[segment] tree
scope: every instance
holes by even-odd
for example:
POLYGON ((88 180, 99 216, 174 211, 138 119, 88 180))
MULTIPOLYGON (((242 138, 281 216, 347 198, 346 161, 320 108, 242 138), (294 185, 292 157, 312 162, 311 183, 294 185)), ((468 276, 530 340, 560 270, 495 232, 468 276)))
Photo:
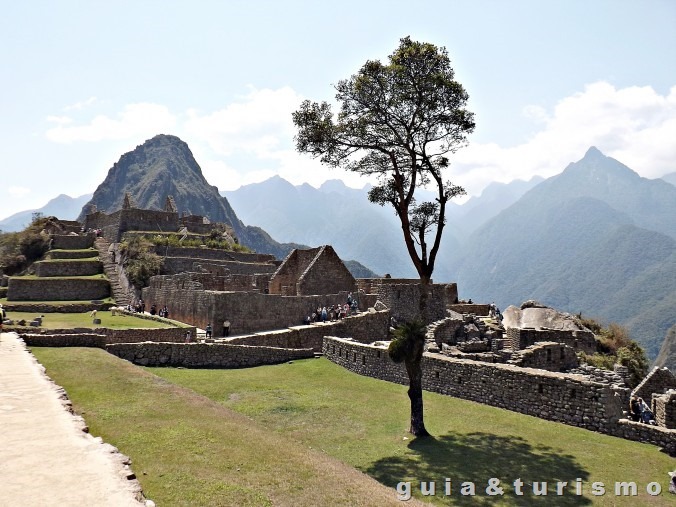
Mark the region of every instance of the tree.
MULTIPOLYGON (((446 220, 446 204, 454 197, 465 193, 463 188, 443 179, 443 171, 449 167, 448 156, 466 144, 466 136, 474 130, 474 115, 465 108, 468 96, 462 85, 456 82, 446 49, 427 43, 415 42, 406 36, 385 64, 375 60, 366 62, 357 74, 336 84, 336 100, 341 108, 335 120, 329 104, 304 101, 292 117, 298 131, 295 138, 297 151, 317 157, 328 166, 341 167, 365 176, 375 176, 379 183, 369 191, 369 200, 382 206, 391 204, 400 221, 406 248, 420 278, 419 318, 425 322, 429 287, 446 220), (415 196, 416 189, 429 186, 434 188, 435 200, 418 202, 415 196)), ((421 399, 411 409, 420 410, 419 416, 411 418, 422 422, 422 389, 415 393, 408 393, 421 399)), ((419 359, 413 373, 416 377, 421 372, 419 359)), ((421 429, 411 427, 412 434, 421 429)))
POLYGON ((424 425, 423 412, 422 385, 422 369, 420 365, 424 349, 426 330, 425 324, 420 319, 402 324, 395 331, 395 338, 390 344, 388 351, 390 358, 397 363, 404 362, 409 379, 409 387, 408 394, 411 406, 410 432, 417 436, 425 436, 429 435, 424 425))

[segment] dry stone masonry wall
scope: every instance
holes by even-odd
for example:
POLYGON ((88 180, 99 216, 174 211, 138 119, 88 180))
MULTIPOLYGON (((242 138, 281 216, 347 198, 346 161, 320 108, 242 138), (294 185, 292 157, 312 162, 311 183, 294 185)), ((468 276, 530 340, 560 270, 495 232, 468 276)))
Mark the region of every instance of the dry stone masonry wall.
POLYGON ((267 364, 275 364, 292 360, 310 358, 314 356, 312 349, 291 349, 267 347, 254 347, 239 345, 202 343, 186 344, 156 343, 141 343, 137 344, 115 344, 106 346, 106 350, 110 353, 139 365, 148 366, 179 366, 193 368, 238 368, 249 367, 267 364))
POLYGON ((37 277, 52 277, 75 276, 90 276, 103 273, 103 268, 101 262, 97 260, 76 260, 60 261, 41 261, 34 263, 37 277))
MULTIPOLYGON (((669 452, 676 452, 676 431, 642 424, 634 427, 621 420, 629 395, 629 388, 601 381, 579 374, 558 373, 503 364, 494 364, 468 360, 460 360, 436 354, 426 354, 423 358, 423 389, 474 401, 546 419, 635 440, 651 442, 664 448, 669 452)), ((351 340, 334 337, 325 337, 323 344, 323 353, 328 359, 356 373, 406 385, 408 380, 404 365, 390 361, 386 348, 362 344, 351 340)))
POLYGON ((13 301, 62 301, 95 300, 104 299, 110 296, 110 288, 108 280, 104 279, 68 278, 43 278, 35 279, 19 277, 13 277, 9 279, 8 292, 8 300, 13 301))

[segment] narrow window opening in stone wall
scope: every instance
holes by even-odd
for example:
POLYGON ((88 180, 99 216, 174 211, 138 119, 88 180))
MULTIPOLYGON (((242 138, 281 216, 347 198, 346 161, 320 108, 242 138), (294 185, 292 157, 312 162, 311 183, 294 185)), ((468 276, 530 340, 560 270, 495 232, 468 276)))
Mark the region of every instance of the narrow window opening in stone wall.
POLYGON ((380 358, 381 358, 381 351, 379 351, 381 350, 377 351, 377 357, 380 358))
POLYGON ((437 378, 437 380, 440 376, 439 371, 435 371, 435 378, 437 378))
POLYGON ((462 384, 462 377, 458 377, 457 380, 457 384, 462 384))
POLYGON ((563 347, 561 347, 560 352, 560 358, 563 359, 564 359, 565 355, 565 351, 563 347))
POLYGON ((542 394, 544 390, 542 384, 538 384, 538 392, 542 394))
POLYGON ((338 353, 339 357, 342 357, 342 350, 340 347, 338 353))
POLYGON ((547 362, 551 362, 552 360, 552 353, 551 349, 547 349, 547 356, 546 360, 547 362))
POLYGON ((332 345, 332 354, 335 354, 335 345, 332 345))
POLYGON ((366 356, 364 355, 362 355, 362 364, 365 365, 366 363, 366 356))
POLYGON ((574 399, 575 397, 576 399, 576 391, 577 390, 573 389, 571 391, 570 397, 574 399))
POLYGON ((357 356, 356 352, 354 353, 353 354, 353 362, 356 362, 357 360, 357 356))

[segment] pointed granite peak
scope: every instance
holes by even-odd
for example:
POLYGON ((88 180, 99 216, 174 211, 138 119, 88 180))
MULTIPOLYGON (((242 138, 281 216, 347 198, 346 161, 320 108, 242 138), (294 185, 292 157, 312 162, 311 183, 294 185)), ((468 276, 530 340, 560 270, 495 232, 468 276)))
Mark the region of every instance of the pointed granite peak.
POLYGON ((591 146, 586 152, 584 157, 585 159, 604 158, 605 156, 599 149, 594 146, 591 146))

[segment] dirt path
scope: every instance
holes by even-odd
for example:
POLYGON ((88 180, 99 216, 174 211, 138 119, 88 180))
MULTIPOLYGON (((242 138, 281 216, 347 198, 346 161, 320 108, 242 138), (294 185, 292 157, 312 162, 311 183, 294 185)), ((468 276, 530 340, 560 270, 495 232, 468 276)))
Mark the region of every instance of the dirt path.
POLYGON ((0 503, 8 507, 28 505, 53 506, 111 506, 119 507, 144 505, 139 484, 134 478, 128 479, 132 472, 123 462, 126 458, 113 447, 82 431, 84 424, 83 420, 68 411, 68 402, 64 400, 63 391, 47 378, 42 367, 27 350, 23 342, 13 333, 2 333, 0 339, 0 503))

